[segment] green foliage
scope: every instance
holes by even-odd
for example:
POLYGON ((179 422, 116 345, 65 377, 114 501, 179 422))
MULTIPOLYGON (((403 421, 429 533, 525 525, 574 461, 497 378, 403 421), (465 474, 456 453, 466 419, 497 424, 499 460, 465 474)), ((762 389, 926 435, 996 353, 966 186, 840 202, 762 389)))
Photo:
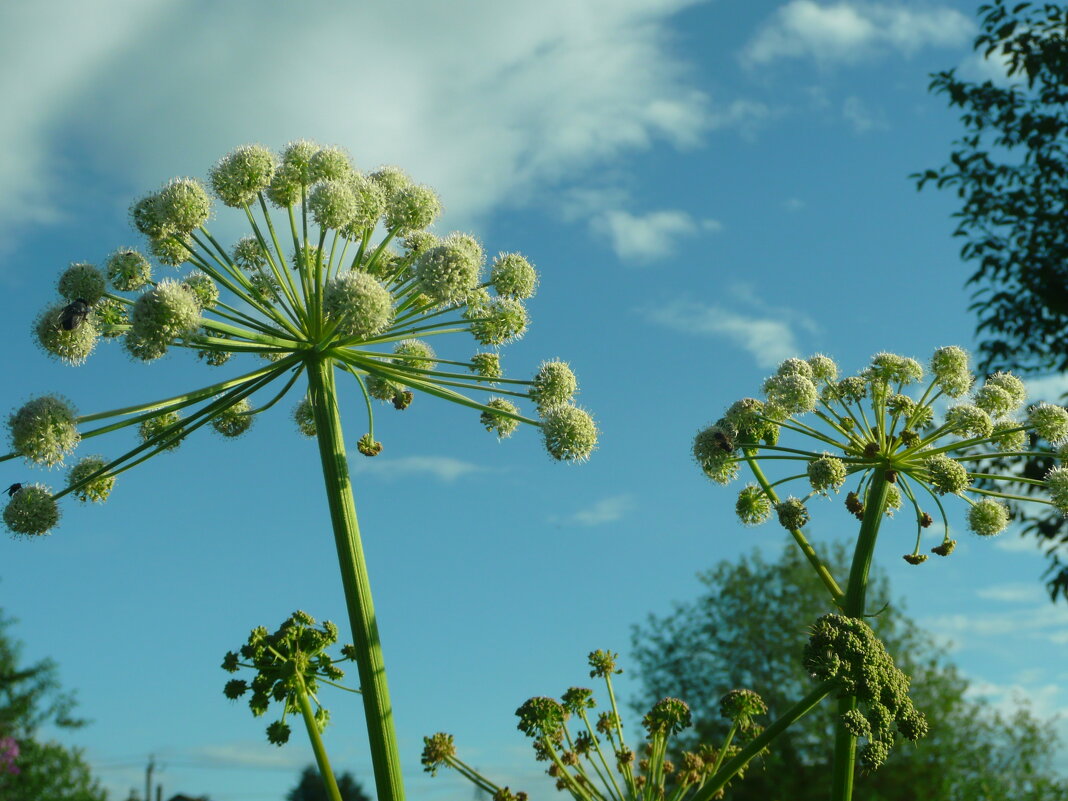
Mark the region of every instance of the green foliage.
POLYGON ((0 768, 0 797, 6 801, 106 801, 106 793, 93 778, 79 751, 66 748, 54 742, 42 742, 37 739, 37 728, 47 723, 62 728, 78 728, 86 722, 70 717, 75 703, 73 696, 60 690, 56 665, 48 659, 29 665, 22 664, 20 644, 6 633, 14 621, 0 615, 0 738, 13 737, 20 752, 15 762, 18 774, 0 768))
MULTIPOLYGON (((722 738, 730 724, 712 713, 725 685, 753 687, 768 705, 767 720, 775 720, 813 684, 801 663, 813 622, 829 610, 825 590, 804 557, 791 545, 777 562, 767 562, 757 552, 734 563, 725 561, 699 576, 706 589, 695 601, 677 604, 674 612, 633 629, 633 649, 644 690, 631 706, 638 711, 664 695, 685 698, 694 710, 694 727, 677 735, 677 751, 722 738)), ((1068 800, 1068 785, 1051 771, 1050 763, 1058 742, 1050 724, 1039 721, 1023 707, 1009 720, 965 696, 968 685, 929 635, 917 628, 893 602, 877 615, 866 619, 902 671, 912 679, 910 693, 917 707, 925 712, 930 731, 917 745, 906 742, 895 748, 880 771, 856 775, 855 797, 871 801, 910 801, 918 797, 952 801, 1007 798, 1046 801, 1068 800)), ((836 713, 836 705, 826 701, 777 738, 768 752, 750 765, 744 779, 736 782, 727 796, 734 801, 825 801, 836 713)), ((873 569, 869 589, 869 609, 878 610, 891 599, 887 579, 873 569)), ((833 573, 844 572, 851 556, 844 545, 827 550, 826 559, 833 573)))
MULTIPOLYGON (((302 771, 298 784, 289 791, 286 796, 287 801, 330 801, 322 779, 314 766, 310 765, 302 771)), ((336 778, 342 801, 371 801, 350 772, 344 772, 336 778)))
MULTIPOLYGON (((1026 372, 1068 371, 1068 342, 1062 334, 1068 324, 1068 227, 1063 223, 1068 206, 1068 40, 1065 36, 1068 8, 1062 4, 1007 4, 997 0, 979 8, 980 30, 974 46, 979 54, 1005 62, 1012 86, 962 81, 950 70, 932 75, 931 91, 947 96, 950 106, 961 107, 964 133, 954 144, 948 164, 913 175, 921 189, 927 182, 954 189, 961 202, 955 236, 965 239, 961 257, 978 265, 968 282, 977 287, 972 308, 979 313, 978 331, 985 336, 979 347, 983 369, 1007 368, 1026 372)), ((1026 531, 1049 543, 1068 544, 1068 529, 1061 514, 1025 516, 1026 531)), ((1059 593, 1068 601, 1068 568, 1053 554, 1049 571, 1054 574, 1048 585, 1054 601, 1059 593)), ((1023 477, 1042 479, 1050 465, 1050 459, 1030 458, 1022 472, 1023 477)))

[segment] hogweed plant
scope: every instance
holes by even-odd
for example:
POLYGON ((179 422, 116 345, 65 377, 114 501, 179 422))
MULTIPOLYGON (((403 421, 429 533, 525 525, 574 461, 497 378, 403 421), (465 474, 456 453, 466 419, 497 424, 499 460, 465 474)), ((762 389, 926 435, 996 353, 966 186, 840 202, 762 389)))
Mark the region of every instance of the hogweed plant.
MULTIPOLYGON (((572 686, 558 699, 543 696, 529 699, 516 710, 519 730, 532 739, 535 759, 549 764, 546 773, 555 779, 556 788, 578 801, 690 801, 697 798, 719 798, 730 779, 742 775, 751 755, 741 759, 744 742, 757 754, 778 730, 766 731, 753 719, 768 711, 760 696, 750 690, 731 690, 720 700, 720 713, 732 722, 723 744, 701 744, 693 751, 682 751, 677 763, 669 759, 671 738, 693 724, 689 706, 678 698, 665 698, 655 703, 641 721, 646 737, 638 753, 628 745, 611 678, 623 670, 616 667, 617 654, 600 650, 589 653, 590 678, 603 678, 610 707, 597 714, 593 689, 572 686)), ((454 769, 495 801, 526 801, 528 794, 497 785, 458 757, 453 736, 442 731, 424 739, 423 769, 434 775, 440 767, 454 769)), ((794 719, 808 710, 798 706, 794 719)))
POLYGON ((244 435, 259 415, 296 391, 295 423, 301 433, 317 440, 341 572, 370 740, 378 798, 398 801, 404 795, 385 670, 353 499, 337 387, 338 378, 354 381, 366 403, 367 429, 355 442, 358 452, 371 458, 383 449, 375 434, 373 400, 405 410, 418 392, 472 408, 484 428, 505 439, 522 423, 539 427, 548 453, 557 460, 582 461, 595 449, 598 431, 590 415, 572 402, 578 383, 565 361, 546 361, 531 380, 504 378, 498 349, 523 335, 529 323, 524 301, 535 293, 539 275, 519 253, 500 253, 486 272, 484 248, 473 236, 457 232, 440 238, 427 230, 441 211, 437 195, 392 166, 361 174, 341 150, 298 140, 277 156, 261 146, 242 146, 220 160, 209 172, 210 191, 196 179, 179 178, 133 203, 130 219, 147 241, 147 252, 120 246, 99 265, 74 263, 58 279, 59 300, 41 313, 34 325, 35 338, 47 353, 74 366, 85 362, 101 340, 117 340, 134 361, 153 362, 177 347, 193 351, 210 369, 252 358, 245 371, 176 396, 82 416, 58 394, 35 397, 9 416, 12 451, 0 460, 24 457, 30 464, 58 468, 82 441, 132 427, 141 441, 117 457, 86 456, 70 467, 66 486, 56 492, 42 483, 12 483, 2 518, 12 533, 32 537, 49 533, 60 521, 59 501, 68 494, 83 502, 105 501, 121 473, 176 446, 196 429, 209 425, 226 438, 244 435), (227 249, 207 229, 214 208, 211 195, 246 219, 249 233, 227 249), (429 342, 447 335, 470 335, 477 352, 458 359, 440 358, 429 342), (523 413, 517 401, 532 403, 535 414, 523 413), (193 268, 158 278, 159 270, 193 268))
POLYGON ((929 556, 919 551, 925 529, 942 530, 942 540, 930 552, 948 558, 957 542, 950 537, 948 501, 964 504, 968 529, 982 538, 997 535, 1007 527, 1010 515, 1005 499, 1049 504, 1068 515, 1068 468, 1056 466, 1041 481, 1001 472, 1014 459, 1027 457, 1031 434, 1059 447, 1068 443, 1068 410, 1042 402, 1025 410, 1025 385, 1013 374, 998 372, 976 386, 965 350, 943 346, 930 359, 928 379, 918 360, 881 352, 857 375, 840 378, 836 363, 824 355, 786 360, 763 385, 764 399, 745 398, 733 404, 719 421, 697 433, 692 452, 703 472, 715 483, 726 485, 745 467, 754 479, 739 492, 735 511, 744 525, 758 525, 774 518, 789 532, 821 580, 838 611, 815 622, 804 660, 809 673, 837 695, 838 714, 831 796, 834 801, 851 799, 858 738, 866 740, 858 755, 865 770, 876 770, 885 760, 898 734, 914 742, 926 734, 926 721, 908 698, 909 682, 862 618, 875 612, 865 607, 868 573, 881 524, 896 514, 915 524, 915 544, 903 558, 911 565, 922 565, 929 556), (860 521, 853 560, 843 590, 803 531, 824 500, 843 495, 844 509, 860 521), (1027 484, 1047 497, 1023 496, 1015 489, 1027 484), (770 480, 764 468, 785 474, 770 480), (783 497, 787 485, 800 488, 783 497), (950 400, 942 415, 935 409, 950 400))

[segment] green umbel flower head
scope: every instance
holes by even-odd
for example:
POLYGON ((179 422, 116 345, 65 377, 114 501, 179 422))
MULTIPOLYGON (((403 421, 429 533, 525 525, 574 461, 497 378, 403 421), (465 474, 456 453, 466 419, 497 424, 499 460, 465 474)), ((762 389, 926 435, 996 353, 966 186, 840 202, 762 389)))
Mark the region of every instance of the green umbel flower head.
MULTIPOLYGON (((1068 411, 1058 405, 1038 404, 1016 419, 1027 395, 1022 380, 1006 372, 996 373, 978 385, 969 370, 967 353, 958 347, 939 348, 930 359, 931 377, 922 385, 924 371, 918 360, 892 353, 878 353, 858 375, 839 378, 837 366, 826 356, 786 360, 764 383, 767 402, 747 398, 733 404, 718 422, 697 434, 693 452, 702 470, 717 483, 728 484, 747 462, 758 481, 741 492, 735 509, 744 524, 763 522, 768 508, 775 508, 782 524, 795 533, 809 521, 810 497, 851 484, 844 505, 860 521, 875 513, 871 489, 879 484, 878 507, 887 517, 910 505, 917 525, 917 550, 921 533, 941 515, 945 537, 934 553, 947 556, 952 550, 947 513, 939 496, 959 496, 967 502, 968 523, 972 530, 987 536, 1000 532, 1008 523, 1007 509, 996 497, 1048 503, 1068 513, 1068 478, 1055 466, 1044 482, 1048 497, 1026 497, 996 484, 1018 482, 1016 475, 1001 475, 999 459, 1018 457, 1028 449, 1028 435, 1036 435, 1053 444, 1068 443, 1068 411), (807 479, 806 496, 781 500, 779 486, 801 478, 807 479), (942 395, 960 399, 937 421, 935 405, 942 395), (763 475, 763 464, 791 471, 781 480, 770 480, 763 475), (801 440, 780 443, 779 432, 801 440)), ((916 550, 905 559, 917 565, 926 558, 916 550)), ((823 578, 832 594, 840 592, 833 579, 823 578)))
POLYGON ((47 395, 33 399, 9 416, 8 422, 12 447, 16 453, 35 463, 49 467, 61 465, 65 456, 76 448, 81 438, 76 425, 77 416, 70 404, 58 396, 47 395))
POLYGON ((13 492, 4 510, 3 517, 5 525, 15 534, 30 536, 38 536, 48 534, 58 523, 60 515, 58 506, 49 489, 41 484, 25 485, 13 492))
MULTIPOLYGON (((84 363, 100 338, 118 338, 133 359, 151 363, 176 348, 188 349, 213 368, 246 362, 246 369, 163 400, 132 405, 85 418, 93 435, 135 426, 141 441, 119 457, 97 466, 101 475, 86 483, 84 471, 73 475, 71 486, 54 494, 93 498, 105 492, 99 482, 159 452, 174 448, 192 431, 205 425, 230 438, 245 432, 256 418, 324 364, 333 378, 318 396, 310 385, 296 387, 303 399, 294 413, 299 432, 317 437, 313 399, 346 397, 335 385, 349 379, 367 403, 367 433, 356 441, 357 450, 370 457, 383 449, 375 434, 372 398, 405 410, 419 393, 454 402, 477 413, 483 425, 503 439, 524 423, 540 428, 546 449, 556 459, 581 462, 593 452, 599 434, 590 414, 571 403, 578 383, 566 361, 544 362, 532 381, 505 378, 496 349, 524 335, 530 321, 523 300, 533 294, 539 278, 530 263, 516 252, 499 254, 485 282, 483 246, 471 235, 457 232, 441 238, 426 229, 441 210, 437 195, 393 167, 365 174, 356 171, 345 151, 298 139, 276 156, 258 144, 241 147, 224 156, 208 173, 208 189, 194 178, 179 178, 137 200, 130 209, 131 223, 147 239, 143 247, 113 250, 102 269, 81 262, 67 268, 57 284, 63 299, 51 304, 34 322, 35 337, 47 353, 71 364, 84 363), (236 242, 220 243, 207 228, 215 197, 249 226, 236 242), (465 334, 493 351, 470 356, 470 340, 458 356, 436 353, 437 342, 445 335, 465 334), (191 265, 171 278, 153 280, 154 266, 191 265), (283 220, 273 218, 267 201, 285 210, 283 220)), ((77 444, 80 434, 75 417, 45 399, 11 418, 13 453, 51 467, 77 444)))
POLYGON ((72 494, 80 501, 84 503, 89 502, 102 503, 109 497, 116 480, 115 476, 107 473, 107 460, 100 456, 85 456, 71 468, 68 479, 69 485, 72 489, 72 494))

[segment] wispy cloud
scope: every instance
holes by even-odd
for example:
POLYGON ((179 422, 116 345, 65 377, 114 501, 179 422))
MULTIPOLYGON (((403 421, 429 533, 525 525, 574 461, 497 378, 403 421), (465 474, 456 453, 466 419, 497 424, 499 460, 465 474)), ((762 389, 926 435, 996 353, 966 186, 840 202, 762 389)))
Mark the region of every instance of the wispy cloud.
POLYGON ((925 47, 954 47, 969 42, 975 28, 971 20, 960 12, 950 8, 909 8, 898 4, 867 2, 839 2, 822 4, 809 0, 791 0, 778 9, 742 51, 741 61, 748 66, 758 66, 782 59, 810 58, 822 65, 858 62, 891 49, 908 56, 925 47))
POLYGON ((434 456, 409 456, 390 459, 380 457, 352 462, 351 467, 353 472, 369 473, 389 479, 395 479, 417 474, 427 474, 445 482, 451 482, 469 474, 486 470, 484 467, 450 457, 434 456))
POLYGON ((622 519, 625 514, 633 509, 635 505, 633 498, 629 495, 623 494, 604 498, 583 509, 579 510, 562 521, 573 525, 588 526, 595 526, 610 523, 622 519))
POLYGON ((732 302, 730 309, 721 303, 709 304, 683 299, 645 309, 644 313, 650 321, 683 333, 724 338, 749 353, 759 367, 773 367, 786 358, 797 356, 800 352, 797 335, 799 329, 814 331, 818 328, 812 320, 795 310, 769 307, 746 285, 735 285, 727 293, 732 302))
POLYGON ((1003 601, 1010 603, 1021 603, 1025 602, 1038 603, 1049 601, 1041 586, 1033 582, 1027 583, 1013 583, 993 585, 979 589, 976 593, 978 597, 991 600, 1003 601))
POLYGON ((680 240, 693 236, 702 231, 715 232, 722 230, 722 224, 713 218, 699 220, 682 210, 662 210, 639 215, 616 209, 606 211, 593 216, 591 226, 595 232, 607 237, 616 255, 622 260, 632 262, 648 262, 666 258, 674 254, 680 245, 680 240))
POLYGON ((1053 643, 1061 642, 1068 624, 1068 608, 1051 604, 1046 597, 1029 608, 1014 607, 1011 611, 998 613, 942 615, 924 619, 921 624, 939 634, 974 645, 976 638, 996 638, 1008 635, 1020 635, 1053 643))
POLYGON ((862 133, 874 130, 881 130, 888 127, 881 114, 871 111, 858 96, 848 96, 843 103, 842 115, 852 126, 855 132, 862 133))
POLYGON ((502 204, 523 204, 547 187, 575 185, 609 161, 660 142, 691 148, 714 128, 737 125, 761 113, 756 103, 715 109, 671 48, 667 28, 673 14, 698 0, 550 0, 528 5, 481 0, 459 3, 414 0, 404 3, 336 3, 314 0, 299 5, 273 4, 266 14, 251 0, 219 4, 210 15, 191 13, 178 0, 103 0, 90 4, 61 0, 49 6, 15 4, 5 9, 0 30, 0 80, 6 109, 0 124, 0 219, 12 227, 27 219, 55 219, 69 190, 63 176, 78 173, 63 161, 73 138, 92 169, 110 175, 115 184, 152 187, 175 174, 201 174, 229 148, 255 140, 277 148, 292 138, 308 137, 351 146, 360 168, 395 162, 442 192, 452 224, 465 223, 502 204), (365 35, 371 31, 396 31, 398 36, 365 35))
POLYGON ((1045 377, 1024 379, 1029 399, 1038 400, 1043 400, 1053 403, 1057 403, 1065 393, 1068 393, 1068 374, 1058 374, 1045 377))
POLYGON ((265 749, 260 742, 234 742, 196 748, 191 751, 190 756, 218 765, 284 769, 298 769, 308 762, 308 754, 304 748, 291 749, 265 749))

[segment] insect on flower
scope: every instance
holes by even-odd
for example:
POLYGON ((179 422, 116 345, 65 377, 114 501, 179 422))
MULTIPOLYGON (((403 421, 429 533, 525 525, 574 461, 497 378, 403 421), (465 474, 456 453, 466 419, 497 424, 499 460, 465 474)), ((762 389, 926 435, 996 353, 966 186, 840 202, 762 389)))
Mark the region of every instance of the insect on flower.
POLYGON ((4 492, 10 497, 14 497, 14 495, 22 489, 23 485, 20 483, 12 483, 4 492))
POLYGON ((90 305, 85 299, 78 298, 73 301, 63 308, 59 317, 59 323, 61 328, 66 331, 71 331, 76 330, 84 323, 88 316, 91 309, 90 305))

